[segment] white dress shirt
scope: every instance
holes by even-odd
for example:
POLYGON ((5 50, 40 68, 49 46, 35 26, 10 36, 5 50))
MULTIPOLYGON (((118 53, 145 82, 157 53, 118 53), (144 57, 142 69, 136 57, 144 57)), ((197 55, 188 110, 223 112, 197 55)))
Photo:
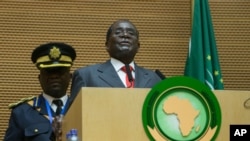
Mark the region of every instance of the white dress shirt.
MULTIPOLYGON (((126 86, 126 73, 120 69, 124 66, 126 65, 124 64, 120 61, 114 58, 111 58, 111 63, 116 71, 122 82, 123 82, 124 86, 126 86)), ((135 72, 134 61, 133 61, 129 64, 133 69, 132 73, 131 71, 133 78, 135 78, 135 72)))
MULTIPOLYGON (((57 106, 58 105, 55 105, 52 101, 56 98, 54 98, 47 94, 43 93, 43 96, 47 101, 53 110, 55 112, 56 112, 57 106)), ((60 98, 62 100, 63 104, 62 109, 63 109, 68 99, 68 95, 64 95, 64 96, 60 98)))

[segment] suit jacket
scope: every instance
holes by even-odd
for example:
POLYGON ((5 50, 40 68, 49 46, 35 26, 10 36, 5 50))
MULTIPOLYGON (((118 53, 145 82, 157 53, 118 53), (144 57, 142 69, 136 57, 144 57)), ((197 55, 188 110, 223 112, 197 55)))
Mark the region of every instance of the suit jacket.
MULTIPOLYGON (((40 95, 31 100, 23 102, 23 103, 17 105, 12 109, 9 121, 9 125, 7 129, 5 134, 4 141, 53 141, 56 139, 51 135, 53 135, 52 126, 48 118, 46 117, 48 114, 46 107, 46 102, 43 96, 41 95, 40 95)), ((52 116, 55 116, 55 114, 51 108, 52 116)), ((68 108, 67 105, 65 105, 66 110, 66 112, 68 108)))
MULTIPOLYGON (((98 64, 86 67, 84 67, 74 71, 72 80, 71 91, 71 98, 75 98, 79 91, 81 87, 122 87, 126 88, 125 87, 117 73, 111 63, 110 60, 109 60, 102 64, 98 64)), ((154 72, 150 70, 139 67, 136 63, 135 65, 135 83, 134 87, 137 88, 151 88, 157 83, 161 81, 161 78, 154 72)))

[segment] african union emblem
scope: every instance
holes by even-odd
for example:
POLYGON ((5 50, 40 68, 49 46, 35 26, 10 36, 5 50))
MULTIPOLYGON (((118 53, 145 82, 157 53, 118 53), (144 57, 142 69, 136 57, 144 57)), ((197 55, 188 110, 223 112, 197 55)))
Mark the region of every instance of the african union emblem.
POLYGON ((216 138, 219 132, 221 124, 221 110, 217 99, 212 91, 208 87, 197 80, 189 77, 181 77, 174 77, 163 80, 151 89, 144 102, 142 114, 144 130, 151 141, 214 141, 216 138))

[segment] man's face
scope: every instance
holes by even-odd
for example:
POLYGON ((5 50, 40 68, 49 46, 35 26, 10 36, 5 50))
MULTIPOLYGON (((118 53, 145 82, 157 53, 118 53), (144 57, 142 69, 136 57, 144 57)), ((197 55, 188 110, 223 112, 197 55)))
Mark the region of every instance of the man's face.
POLYGON ((70 82, 71 78, 70 68, 66 67, 53 67, 55 68, 51 68, 41 69, 40 72, 39 78, 40 84, 44 92, 49 95, 55 98, 59 98, 65 95, 70 82))
POLYGON ((126 60, 131 61, 135 58, 134 57, 138 51, 140 45, 138 37, 138 34, 136 29, 130 22, 126 21, 119 21, 112 26, 112 31, 108 40, 106 43, 106 48, 109 53, 110 56, 119 60, 126 60))

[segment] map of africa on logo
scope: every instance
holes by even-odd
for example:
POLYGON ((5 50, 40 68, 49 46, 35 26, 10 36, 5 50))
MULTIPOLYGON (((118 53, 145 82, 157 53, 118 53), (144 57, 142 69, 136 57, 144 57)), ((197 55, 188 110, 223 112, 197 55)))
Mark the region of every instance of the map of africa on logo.
POLYGON ((178 77, 176 78, 170 78, 169 80, 165 80, 152 89, 146 99, 145 99, 143 111, 143 120, 144 128, 147 134, 151 140, 158 141, 210 141, 215 139, 219 131, 221 122, 221 113, 219 105, 217 100, 213 93, 199 82, 195 80, 189 78, 183 77, 178 77))
POLYGON ((177 92, 173 91, 170 95, 166 96, 163 100, 161 100, 156 108, 156 115, 157 121, 156 125, 160 128, 164 134, 170 138, 172 138, 175 140, 188 140, 193 139, 201 134, 205 129, 206 131, 206 127, 209 123, 207 121, 209 116, 206 114, 208 109, 207 108, 203 106, 202 102, 194 96, 188 93, 182 92, 177 92))
MULTIPOLYGON (((190 101, 186 99, 182 99, 176 96, 173 96, 164 102, 163 110, 166 114, 171 115, 175 115, 179 122, 180 133, 181 131, 182 136, 189 136, 190 133, 193 127, 194 128, 195 126, 195 120, 198 116, 199 114, 199 110, 197 110, 193 107, 191 102, 190 101), (181 106, 171 106, 175 104, 179 105, 181 106), (182 109, 185 107, 185 110, 182 109)), ((198 125, 195 129, 196 132, 198 132, 200 126, 198 125)))

